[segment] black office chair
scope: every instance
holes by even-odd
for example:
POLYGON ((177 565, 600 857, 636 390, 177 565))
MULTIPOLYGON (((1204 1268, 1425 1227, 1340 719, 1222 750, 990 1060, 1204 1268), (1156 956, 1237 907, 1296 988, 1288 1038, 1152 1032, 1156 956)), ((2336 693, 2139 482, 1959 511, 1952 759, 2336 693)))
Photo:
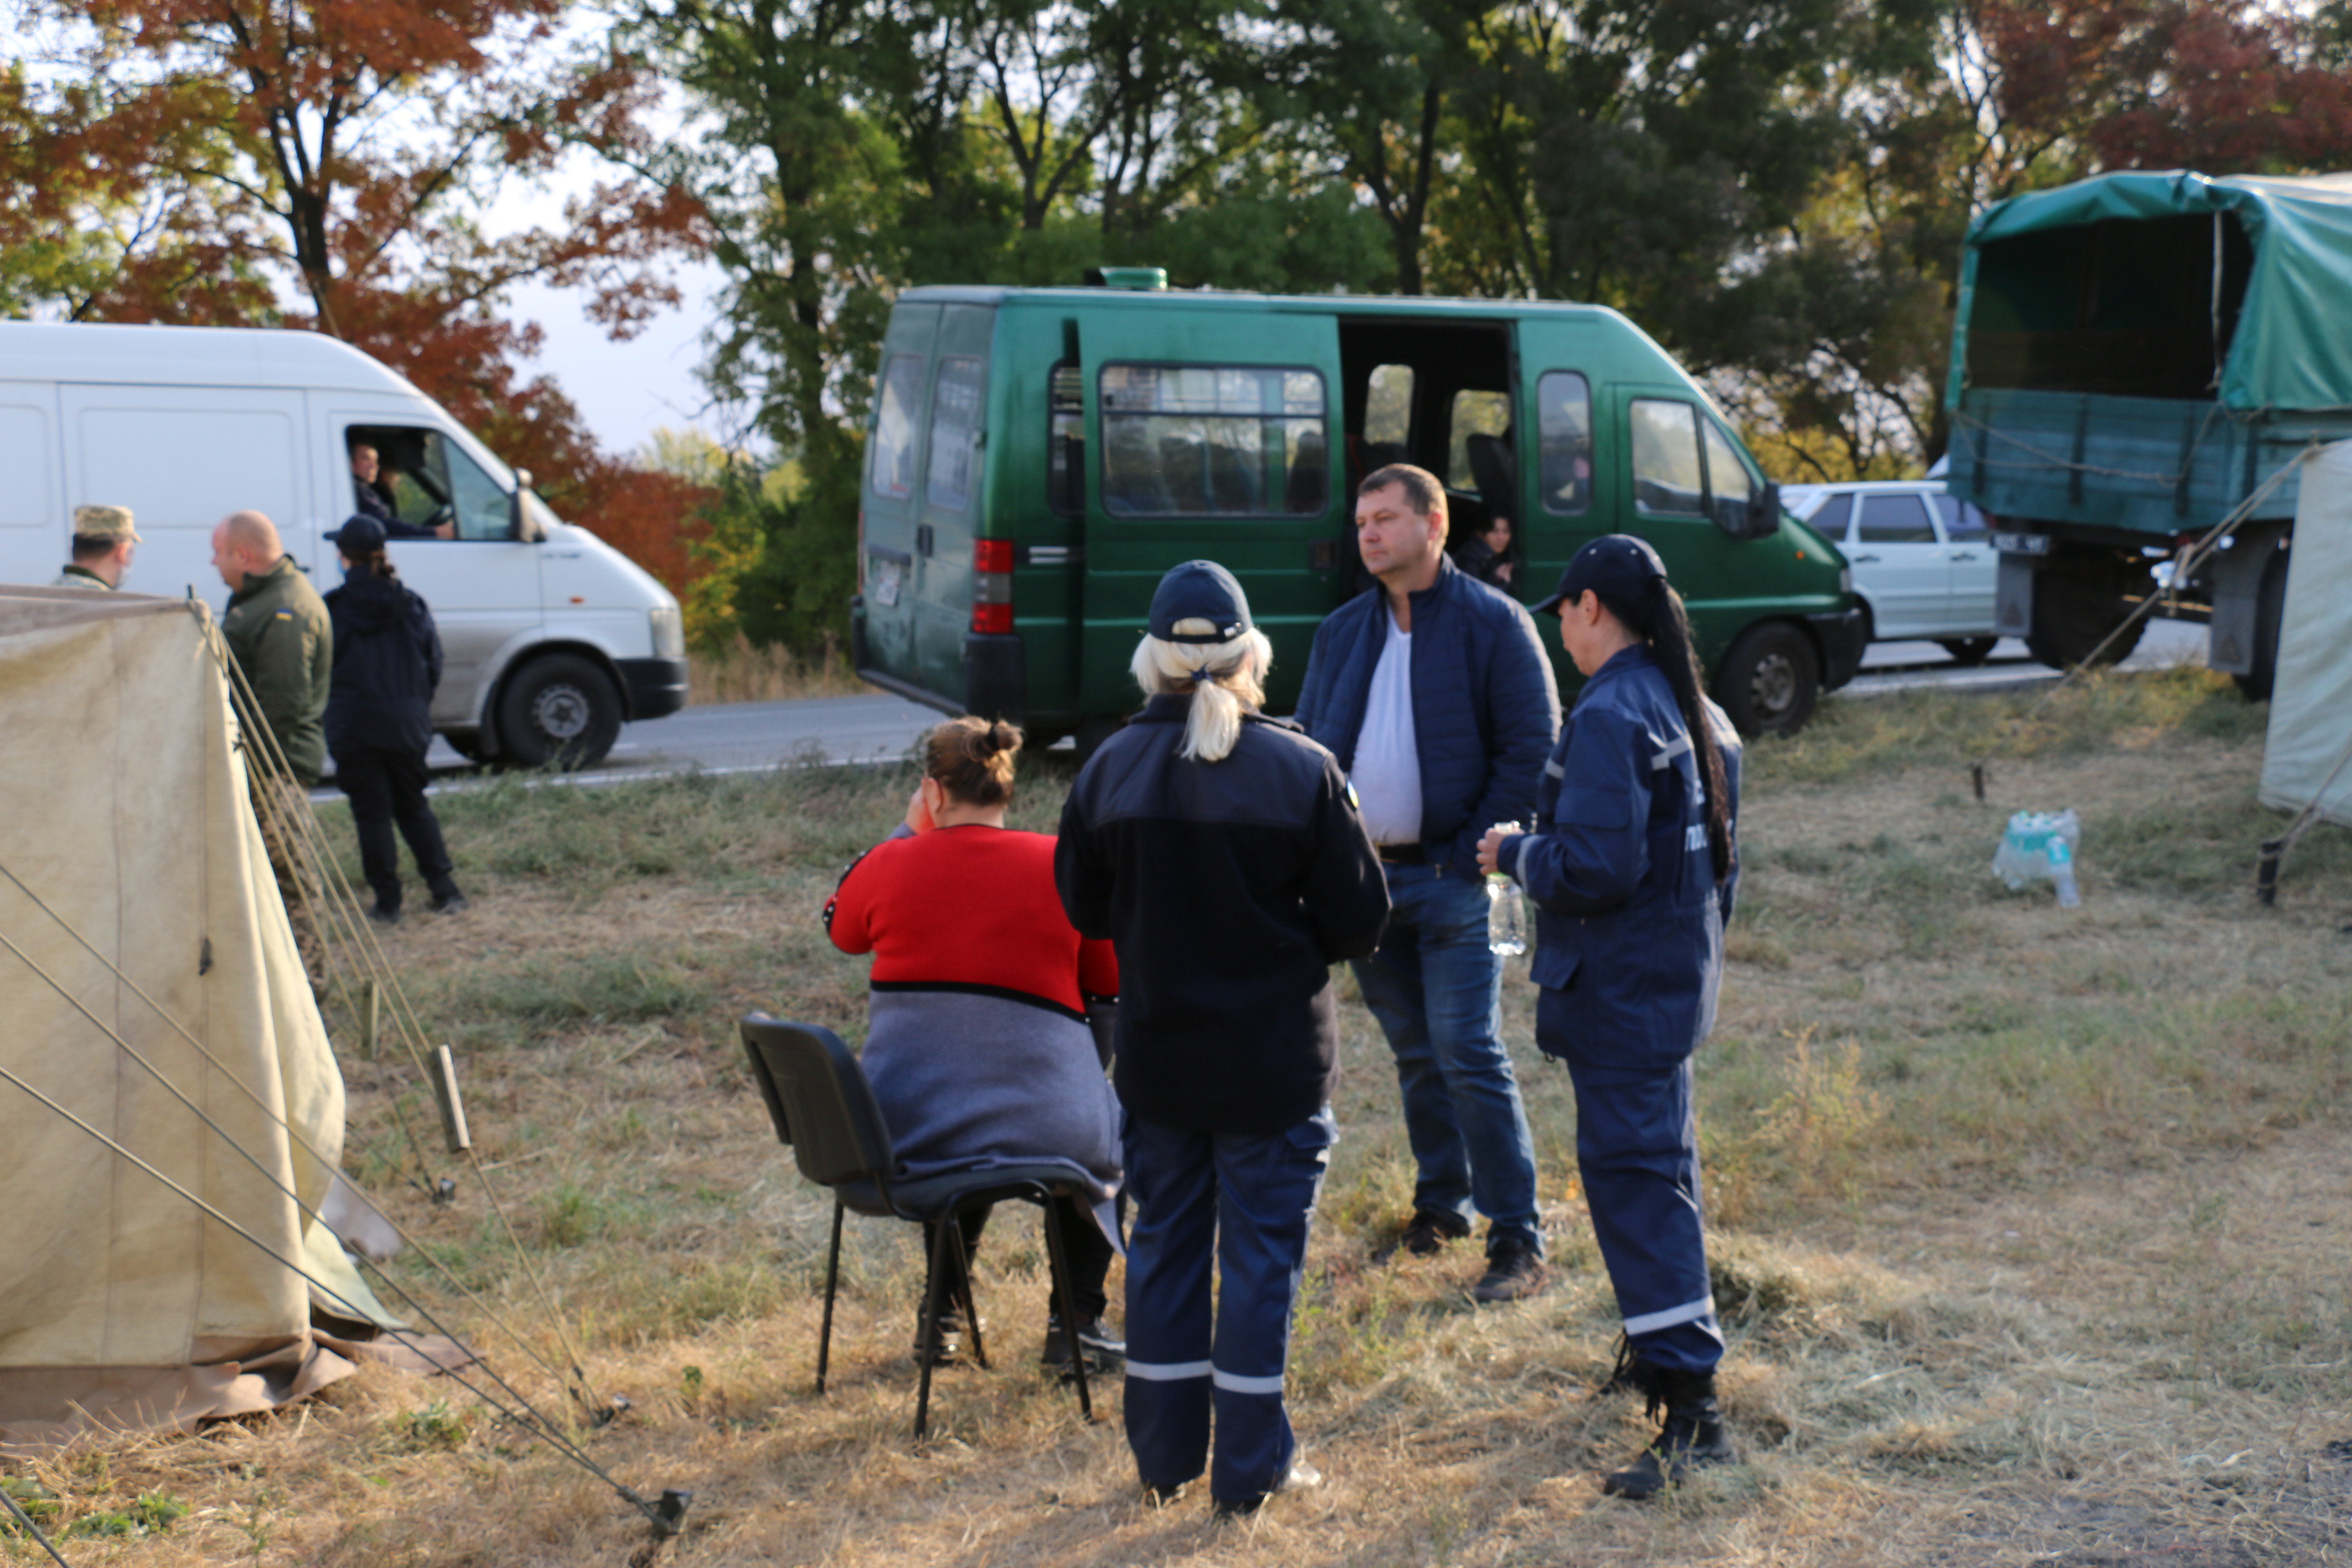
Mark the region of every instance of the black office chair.
MULTIPOLYGON (((979 1319, 970 1296, 971 1272, 958 1217, 966 1208, 1014 1197, 1045 1205, 1056 1195, 1083 1195, 1084 1188, 1066 1165, 1004 1166, 907 1180, 893 1179, 900 1167, 888 1130, 862 1066, 845 1043, 829 1030, 754 1013, 740 1026, 755 1079, 782 1142, 792 1147, 801 1173, 835 1194, 817 1372, 816 1392, 824 1393, 845 1210, 932 1225, 935 1233, 922 1312, 921 1371, 915 1437, 925 1436, 941 1283, 950 1247, 965 1284, 961 1300, 979 1364, 988 1365, 979 1319)), ((1093 1419, 1085 1356, 1075 1337, 1080 1319, 1057 1228, 1049 1211, 1044 1227, 1062 1321, 1074 1347, 1072 1368, 1083 1419, 1093 1419)))

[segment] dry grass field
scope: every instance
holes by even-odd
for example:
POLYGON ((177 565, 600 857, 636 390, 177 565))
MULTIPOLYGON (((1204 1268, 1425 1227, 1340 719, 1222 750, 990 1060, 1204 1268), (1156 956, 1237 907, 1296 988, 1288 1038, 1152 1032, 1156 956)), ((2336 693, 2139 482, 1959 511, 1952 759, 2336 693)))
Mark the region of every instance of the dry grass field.
MULTIPOLYGON (((508 782, 443 803, 474 912, 387 935, 419 1011, 463 1059, 477 1140, 598 1396, 630 1407, 578 1439, 593 1462, 642 1493, 692 1489, 687 1531, 662 1546, 607 1487, 450 1386, 371 1371, 299 1408, 180 1439, 117 1445, 26 1468, 72 1563, 436 1565, 793 1563, 944 1568, 1022 1564, 2026 1564, 2214 1568, 2352 1562, 2352 844, 2324 827, 2292 859, 2274 910, 2250 898, 2254 849, 2278 821, 2252 803, 2263 719, 2210 676, 2181 671, 2100 681, 2032 711, 2022 698, 1833 701, 1807 735, 1750 751, 1742 901, 1719 1028, 1699 1065, 1728 1411, 1748 1460, 1648 1508, 1601 1498, 1596 1477, 1645 1435, 1637 1401, 1598 1394, 1616 1328, 1575 1179, 1566 1076, 1535 1053, 1523 971, 1508 985, 1508 1016, 1538 1139, 1557 1282, 1530 1302, 1474 1309, 1475 1254, 1374 1268, 1368 1258, 1402 1218, 1411 1180, 1383 1046, 1350 995, 1339 1149, 1318 1224, 1292 1360, 1294 1419, 1329 1484, 1220 1529, 1199 1496, 1157 1510, 1139 1498, 1108 1387, 1091 1426, 1035 1365, 1046 1289, 1034 1218, 1009 1212, 992 1231, 978 1286, 998 1365, 941 1373, 927 1446, 909 1440, 915 1379, 907 1353, 920 1273, 912 1227, 852 1220, 830 1395, 812 1392, 828 1204, 778 1148, 740 1066, 732 1020, 755 1005, 861 1035, 863 963, 832 952, 815 920, 839 867, 896 820, 910 773, 814 770, 574 791, 508 782), (2069 806, 2083 816, 2082 908, 2003 889, 1986 869, 2009 810, 2069 806), (1966 763, 1990 755, 1989 804, 1971 798, 1966 763)), ((467 1174, 401 1140, 390 1111, 430 1124, 430 1095, 407 1069, 352 1060, 351 1169, 551 1362, 560 1337, 467 1174), (409 1183, 463 1175, 457 1203, 436 1209, 409 1183)), ((462 1303, 448 1319, 545 1411, 563 1412, 556 1384, 462 1303)), ((1059 761, 1028 773, 1014 825, 1050 828, 1068 776, 1059 761)), ((450 1299, 412 1258, 394 1268, 432 1301, 450 1299)))

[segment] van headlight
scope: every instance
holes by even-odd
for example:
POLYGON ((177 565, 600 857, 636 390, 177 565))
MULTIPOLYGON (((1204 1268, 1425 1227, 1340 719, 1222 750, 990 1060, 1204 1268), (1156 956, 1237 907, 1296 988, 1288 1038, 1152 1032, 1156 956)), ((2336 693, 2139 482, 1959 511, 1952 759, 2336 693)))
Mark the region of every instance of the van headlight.
POLYGON ((678 659, 685 657, 681 610, 674 605, 653 608, 649 613, 652 655, 657 658, 678 659))
POLYGON ((1841 593, 1851 594, 1853 588, 1853 574, 1850 566, 1841 567, 1839 582, 1841 593))

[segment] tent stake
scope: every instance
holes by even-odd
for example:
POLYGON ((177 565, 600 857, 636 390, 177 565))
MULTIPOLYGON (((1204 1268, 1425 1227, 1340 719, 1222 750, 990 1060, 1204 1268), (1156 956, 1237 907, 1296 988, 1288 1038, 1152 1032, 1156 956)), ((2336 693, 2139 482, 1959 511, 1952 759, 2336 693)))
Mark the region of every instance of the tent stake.
POLYGON ((448 1151, 451 1154, 463 1154, 470 1149, 470 1141, 452 1055, 448 1046, 438 1046, 429 1061, 448 1151))
POLYGON ((381 996, 375 980, 372 977, 362 982, 362 1013, 361 1054, 362 1059, 372 1061, 376 1059, 379 1037, 381 996))

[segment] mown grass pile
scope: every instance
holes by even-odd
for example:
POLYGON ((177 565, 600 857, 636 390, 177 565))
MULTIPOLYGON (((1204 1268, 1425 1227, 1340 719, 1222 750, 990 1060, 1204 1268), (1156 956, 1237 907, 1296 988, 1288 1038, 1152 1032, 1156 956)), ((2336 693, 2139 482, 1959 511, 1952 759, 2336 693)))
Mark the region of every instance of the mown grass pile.
MULTIPOLYGON (((1720 1023, 1698 1071, 1728 1406, 1748 1461, 1649 1510, 1601 1500, 1593 1474, 1643 1439, 1639 1403, 1601 1395, 1617 1320, 1581 1209, 1566 1077, 1534 1052, 1523 964, 1507 987, 1507 1021, 1537 1131, 1557 1283, 1529 1303, 1474 1309, 1475 1253, 1374 1267, 1412 1186, 1385 1047, 1346 983, 1342 1140, 1322 1204, 1292 1356, 1293 1417, 1331 1484, 1218 1531, 1198 1500, 1150 1510, 1136 1496, 1109 1388, 1092 1428, 1034 1365, 1046 1290, 1034 1220, 1009 1213, 992 1229, 979 1283, 997 1369, 941 1374, 929 1446, 911 1445, 910 1337, 920 1270, 912 1226, 850 1223, 830 1396, 811 1392, 830 1201, 794 1174, 740 1070, 734 1019, 756 1006, 862 1037, 864 963, 833 952, 816 918, 840 868, 898 819, 911 772, 805 769, 578 791, 510 780, 440 801, 474 912, 389 934, 412 1000, 462 1058, 477 1140, 553 1303, 543 1305, 478 1191, 436 1209, 409 1178, 457 1173, 399 1138, 391 1108, 429 1126, 430 1093, 404 1065, 352 1061, 352 1170, 557 1365, 571 1341, 598 1393, 631 1408, 582 1439, 597 1463, 639 1491, 694 1488, 688 1533, 657 1550, 609 1489, 447 1387, 371 1372, 282 1416, 58 1458, 24 1473, 52 1521, 134 1520, 143 1534, 82 1533, 75 1561, 456 1563, 2320 1563, 2352 1555, 2352 843, 2333 828, 2305 839, 2272 911, 2251 900, 2254 849, 2278 819, 2252 803, 2263 719, 2212 677, 2182 671, 2098 680, 2050 700, 1928 695, 1829 704, 1811 731, 1748 752, 1744 878, 1720 1023), (2002 889, 1987 868, 2009 812, 2068 806, 2083 817, 2082 909, 2002 889)), ((1051 830, 1069 776, 1066 761, 1026 762, 1013 826, 1051 830)), ((550 1411, 562 1396, 467 1310, 455 1321, 550 1411)), ((985 919, 986 889, 940 889, 985 919)), ((395 1267, 439 1300, 416 1258, 395 1267)))

